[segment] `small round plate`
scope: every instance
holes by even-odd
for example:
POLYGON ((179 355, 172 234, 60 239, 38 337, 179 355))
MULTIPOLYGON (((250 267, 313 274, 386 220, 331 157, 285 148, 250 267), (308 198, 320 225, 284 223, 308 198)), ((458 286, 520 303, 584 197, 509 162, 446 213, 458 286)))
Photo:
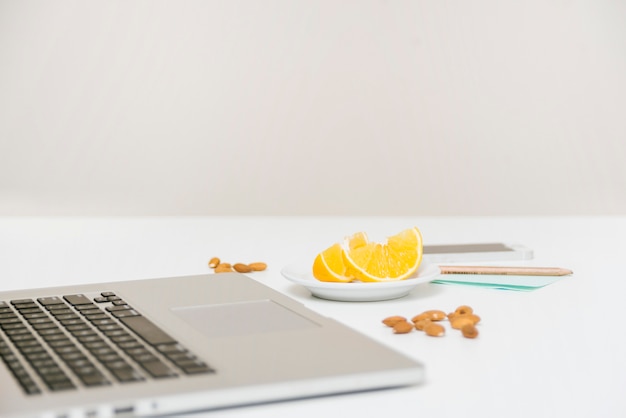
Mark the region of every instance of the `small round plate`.
POLYGON ((352 282, 348 283, 334 282, 323 282, 315 279, 312 273, 312 264, 301 263, 288 265, 281 270, 281 274, 287 279, 305 287, 315 296, 319 298, 338 301, 377 301, 395 299, 408 295, 419 284, 427 283, 433 280, 441 273, 438 266, 422 262, 416 274, 405 280, 386 282, 352 282))

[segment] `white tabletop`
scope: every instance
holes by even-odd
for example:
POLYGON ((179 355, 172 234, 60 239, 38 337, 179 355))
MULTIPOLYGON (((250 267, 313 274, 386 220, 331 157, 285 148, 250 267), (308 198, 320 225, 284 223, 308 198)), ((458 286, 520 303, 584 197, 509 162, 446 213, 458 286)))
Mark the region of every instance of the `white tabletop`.
POLYGON ((622 265, 626 251, 626 218, 378 218, 362 217, 340 218, 0 218, 0 290, 4 290, 72 284, 210 273, 207 263, 213 255, 230 262, 266 261, 268 269, 250 276, 298 300, 315 311, 338 320, 426 364, 426 383, 413 387, 279 403, 204 413, 210 417, 258 417, 335 416, 349 412, 350 416, 439 417, 626 417, 626 358, 622 344, 626 335, 623 326, 626 279, 622 265), (570 268, 574 274, 530 293, 451 285, 422 284, 407 297, 390 301, 354 303, 322 300, 312 297, 307 290, 284 279, 279 272, 284 265, 313 255, 355 231, 367 231, 372 239, 381 239, 413 225, 421 229, 425 244, 499 241, 522 244, 534 250, 534 260, 512 264, 570 268), (406 335, 394 335, 379 322, 388 315, 413 315, 429 308, 450 311, 462 304, 471 305, 482 318, 479 337, 470 341, 451 331, 443 338, 432 338, 416 332, 406 335))

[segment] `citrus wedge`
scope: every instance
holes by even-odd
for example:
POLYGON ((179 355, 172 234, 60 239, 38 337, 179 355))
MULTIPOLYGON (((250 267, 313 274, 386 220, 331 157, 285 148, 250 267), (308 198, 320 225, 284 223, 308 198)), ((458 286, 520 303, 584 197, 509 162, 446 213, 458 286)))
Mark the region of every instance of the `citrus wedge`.
POLYGON ((422 260, 423 250, 422 236, 418 228, 412 227, 388 238, 386 243, 370 242, 364 233, 358 233, 347 239, 344 243, 343 254, 345 265, 345 269, 342 274, 364 282, 376 282, 395 281, 407 279, 417 271, 422 260))
POLYGON ((353 278, 346 275, 346 266, 344 260, 343 249, 339 243, 337 243, 318 254, 315 259, 313 265, 313 276, 318 280, 326 282, 349 282, 353 280, 353 278))

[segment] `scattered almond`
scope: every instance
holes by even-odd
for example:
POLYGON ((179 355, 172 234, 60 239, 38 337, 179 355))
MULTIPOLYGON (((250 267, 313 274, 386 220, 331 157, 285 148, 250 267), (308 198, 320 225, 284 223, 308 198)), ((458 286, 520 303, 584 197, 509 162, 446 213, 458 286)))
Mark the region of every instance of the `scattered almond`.
POLYGON ((423 331, 426 326, 432 322, 429 318, 425 318, 414 322, 414 325, 417 330, 422 331, 423 331))
POLYGON ((445 327, 440 323, 447 318, 451 328, 460 330, 464 338, 476 338, 479 333, 475 325, 482 319, 475 314, 472 308, 466 305, 461 305, 455 311, 448 314, 440 310, 427 310, 411 318, 412 325, 404 316, 395 315, 385 318, 382 322, 386 325, 393 328, 393 332, 399 334, 408 333, 414 328, 419 331, 423 331, 429 336, 439 337, 445 335, 445 327))
POLYGON ((473 310, 470 306, 464 305, 460 305, 462 306, 457 307, 455 311, 447 315, 448 319, 450 320, 453 318, 466 315, 470 315, 473 314, 473 310))
POLYGON ((233 270, 230 264, 226 263, 221 263, 215 267, 214 272, 216 273, 233 272, 233 270))
POLYGON ((267 268, 267 264, 262 262, 254 262, 247 265, 253 270, 251 271, 262 271, 266 269, 267 268))
POLYGON ((406 318, 402 316, 391 316, 384 319, 383 319, 382 323, 390 327, 393 327, 396 323, 401 322, 406 322, 406 318))
POLYGON ((474 314, 465 315, 457 316, 453 317, 450 321, 451 327, 455 329, 462 329, 465 325, 469 324, 474 325, 480 321, 480 317, 474 314))
POLYGON ((393 327, 393 332, 397 334, 404 334, 408 333, 412 331, 414 327, 414 325, 405 320, 404 321, 400 321, 396 323, 393 327))
POLYGON ((238 272, 241 273, 248 273, 252 271, 252 269, 249 265, 241 263, 237 263, 233 265, 233 269, 238 272))
POLYGON ((445 333, 445 329, 442 325, 435 323, 431 322, 424 327, 424 331, 427 335, 437 337, 443 336, 445 333))
POLYGON ((467 324, 461 328, 462 335, 466 338, 473 338, 477 337, 479 333, 476 327, 472 324, 467 324))
POLYGON ((233 266, 229 263, 221 262, 220 257, 213 257, 208 261, 208 266, 213 269, 215 273, 228 272, 236 271, 242 273, 249 273, 255 271, 262 271, 267 268, 267 264, 263 262, 254 262, 249 264, 241 263, 235 263, 233 266))
POLYGON ((416 316, 412 318, 412 321, 415 322, 425 319, 429 319, 432 321, 440 321, 446 318, 447 317, 445 312, 440 310, 427 310, 416 316))

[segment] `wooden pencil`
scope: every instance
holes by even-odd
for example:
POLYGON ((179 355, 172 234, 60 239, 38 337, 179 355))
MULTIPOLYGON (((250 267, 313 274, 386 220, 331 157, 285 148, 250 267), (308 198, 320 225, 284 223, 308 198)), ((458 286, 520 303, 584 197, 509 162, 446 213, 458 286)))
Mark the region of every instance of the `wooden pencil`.
POLYGON ((573 274, 572 270, 555 267, 524 267, 502 266, 439 266, 442 274, 473 274, 496 275, 518 275, 541 276, 561 276, 573 274))

